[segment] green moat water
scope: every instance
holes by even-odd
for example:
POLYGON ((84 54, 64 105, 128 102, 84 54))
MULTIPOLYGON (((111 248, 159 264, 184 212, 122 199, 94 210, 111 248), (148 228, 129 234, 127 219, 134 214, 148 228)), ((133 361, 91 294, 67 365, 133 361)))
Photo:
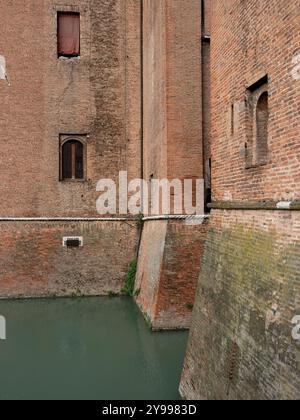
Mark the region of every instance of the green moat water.
POLYGON ((0 301, 0 314, 5 316, 7 324, 7 341, 0 341, 0 400, 31 399, 89 399, 93 400, 130 399, 170 400, 179 398, 178 389, 187 340, 187 332, 173 332, 155 333, 151 332, 133 301, 128 298, 86 298, 82 299, 62 299, 11 301, 0 301))

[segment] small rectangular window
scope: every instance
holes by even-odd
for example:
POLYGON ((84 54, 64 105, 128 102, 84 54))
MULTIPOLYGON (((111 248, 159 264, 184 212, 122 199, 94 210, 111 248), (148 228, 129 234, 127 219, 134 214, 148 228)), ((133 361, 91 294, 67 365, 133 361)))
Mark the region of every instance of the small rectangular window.
POLYGON ((57 20, 58 28, 57 36, 58 46, 58 57, 78 57, 80 54, 80 14, 73 12, 58 12, 58 16, 57 20))
POLYGON ((70 248, 76 248, 80 247, 80 243, 79 239, 68 239, 66 242, 66 246, 70 248))
POLYGON ((83 237, 64 237, 63 240, 63 247, 72 248, 76 248, 83 247, 83 237))

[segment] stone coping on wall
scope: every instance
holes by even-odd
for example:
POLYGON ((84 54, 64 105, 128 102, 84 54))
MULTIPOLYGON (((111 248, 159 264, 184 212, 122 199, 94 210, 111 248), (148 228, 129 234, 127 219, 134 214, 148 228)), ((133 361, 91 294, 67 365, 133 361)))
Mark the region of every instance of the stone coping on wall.
POLYGON ((300 201, 296 200, 297 201, 280 201, 266 200, 264 201, 222 201, 210 203, 208 207, 211 209, 230 210, 263 210, 284 211, 300 211, 300 201))
POLYGON ((113 217, 109 218, 77 217, 0 217, 0 222, 69 222, 115 222, 134 221, 138 220, 134 217, 129 217, 117 218, 113 217))
POLYGON ((144 223, 145 222, 150 221, 171 220, 176 220, 191 221, 195 220, 196 221, 203 221, 209 218, 209 215, 160 215, 156 216, 148 216, 143 218, 144 223))
MULTIPOLYGON (((126 217, 76 217, 0 217, 0 222, 69 222, 120 222, 137 221, 141 220, 140 217, 132 216, 126 217)), ((198 220, 203 221, 210 217, 208 215, 159 215, 153 216, 142 217, 143 222, 151 221, 172 220, 176 220, 189 221, 198 220)))

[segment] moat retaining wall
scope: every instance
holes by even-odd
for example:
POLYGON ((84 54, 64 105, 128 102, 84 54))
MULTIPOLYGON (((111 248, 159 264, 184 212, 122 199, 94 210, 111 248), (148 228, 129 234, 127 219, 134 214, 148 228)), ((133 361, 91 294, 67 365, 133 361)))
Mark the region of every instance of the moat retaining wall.
POLYGON ((294 317, 300 314, 300 212, 248 211, 234 211, 214 210, 211 218, 197 293, 189 342, 180 388, 181 396, 190 399, 300 399, 300 343, 293 339, 292 334, 294 317))

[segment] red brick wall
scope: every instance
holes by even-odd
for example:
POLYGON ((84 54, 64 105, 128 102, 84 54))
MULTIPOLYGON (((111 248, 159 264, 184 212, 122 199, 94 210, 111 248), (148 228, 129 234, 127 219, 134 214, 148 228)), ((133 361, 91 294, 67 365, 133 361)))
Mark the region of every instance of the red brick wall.
POLYGON ((281 212, 223 211, 213 211, 205 249, 199 285, 197 293, 192 325, 180 388, 182 396, 191 399, 228 399, 250 400, 300 399, 300 349, 298 344, 292 337, 292 319, 300 313, 300 279, 299 275, 300 247, 300 216, 298 212, 281 212))
POLYGON ((140 117, 140 4, 133 0, 85 1, 73 1, 71 6, 67 0, 27 0, 25 6, 22 0, 14 0, 1 6, 1 21, 0 54, 5 56, 11 88, 1 79, 0 86, 1 113, 0 118, 0 134, 2 165, 1 195, 6 198, 0 202, 0 216, 79 216, 96 215, 96 183, 101 178, 117 178, 119 170, 129 169, 130 177, 140 177, 141 166, 140 151, 140 117), (83 183, 59 182, 59 133, 68 134, 89 134, 87 149, 87 181, 83 183), (81 12, 81 59, 57 60, 56 15, 58 10, 76 10, 81 12))
POLYGON ((195 226, 187 226, 184 221, 150 221, 145 224, 144 228, 136 282, 136 301, 149 322, 153 329, 170 329, 189 328, 191 320, 196 288, 208 224, 206 220, 203 225, 195 226))
MULTIPOLYGON (((1 4, 0 54, 5 56, 11 86, 0 79, 0 96, 1 192, 0 217, 32 217, 36 216, 55 217, 75 217, 96 216, 97 182, 102 178, 117 178, 120 170, 128 170, 130 179, 140 177, 141 171, 141 81, 140 4, 134 0, 109 0, 100 2, 95 0, 55 0, 14 0, 1 4), (87 182, 59 182, 59 134, 87 134, 87 182), (72 10, 81 12, 81 59, 57 60, 56 24, 56 12, 72 10)), ((1 250, 0 296, 27 295, 72 294, 78 290, 85 294, 98 294, 120 291, 129 263, 135 256, 138 239, 136 227, 126 229, 122 224, 105 224, 102 231, 97 224, 69 223, 52 223, 47 227, 39 223, 12 223, 0 225, 2 245, 1 250), (83 249, 68 252, 62 248, 62 237, 85 229, 86 240, 83 249)))
MULTIPOLYGON (((152 174, 154 178, 183 179, 203 178, 202 104, 201 49, 201 2, 194 0, 144 0, 143 5, 144 36, 144 178, 149 180, 152 174)), ((191 317, 191 306, 194 300, 196 283, 199 271, 205 228, 201 226, 196 227, 186 226, 183 221, 176 222, 160 221, 147 221, 144 227, 139 259, 136 289, 138 293, 137 302, 154 328, 189 328, 191 317)))
POLYGON ((201 76, 201 46, 200 42, 201 32, 201 11, 199 3, 193 0, 156 1, 144 0, 144 141, 144 165, 145 179, 149 179, 152 174, 156 178, 189 178, 202 177, 203 173, 202 160, 201 76))
POLYGON ((110 222, 0 222, 0 229, 0 297, 7 297, 77 296, 105 295, 113 293, 120 293, 124 285, 130 262, 135 258, 138 235, 138 229, 134 226, 130 227, 127 223, 110 222), (83 237, 83 247, 71 249, 62 246, 64 236, 78 236, 83 237))
POLYGON ((211 19, 213 7, 215 6, 213 0, 202 0, 203 4, 204 20, 204 34, 209 36, 211 33, 211 19))
POLYGON ((203 178, 203 156, 201 100, 202 93, 201 76, 201 10, 200 3, 196 0, 166 0, 166 22, 167 46, 166 55, 167 89, 166 105, 167 109, 167 163, 169 179, 178 178, 182 179, 203 178))
POLYGON ((143 49, 144 109, 144 179, 149 180, 152 174, 155 178, 162 178, 167 177, 167 121, 166 98, 166 29, 165 25, 166 13, 164 1, 154 1, 148 0, 143 2, 143 49))
POLYGON ((155 222, 148 222, 144 225, 142 238, 139 253, 139 257, 135 288, 136 298, 138 304, 144 314, 152 325, 157 316, 156 311, 156 305, 158 294, 164 256, 165 244, 168 225, 167 221, 157 221, 155 222))
POLYGON ((300 192, 298 155, 300 151, 299 134, 299 112, 296 105, 300 98, 299 81, 295 81, 292 76, 292 60, 295 54, 300 51, 300 35, 296 28, 299 26, 299 10, 297 1, 283 1, 273 0, 266 2, 252 0, 245 2, 232 0, 224 2, 214 2, 212 25, 212 78, 211 83, 212 95, 212 150, 213 200, 261 200, 265 199, 290 200, 299 198, 300 192), (269 161, 267 165, 249 169, 245 169, 245 144, 247 140, 247 128, 245 122, 247 111, 245 104, 246 89, 266 74, 269 76, 269 161), (231 134, 231 104, 235 106, 235 124, 234 135, 231 134))
MULTIPOLYGON (((212 211, 198 288, 190 338, 180 389, 183 397, 194 399, 299 399, 300 358, 299 347, 292 337, 292 318, 300 312, 299 268, 300 252, 299 212, 287 212, 255 210, 251 211, 225 210, 219 202, 219 210, 212 211)), ((292 77, 293 57, 300 52, 299 13, 297 0, 288 2, 273 0, 266 2, 229 0, 222 2, 213 2, 213 12, 211 38, 211 115, 212 191, 214 201, 226 201, 228 207, 237 201, 288 200, 299 200, 299 113, 297 105, 300 93, 300 83, 292 77), (247 89, 268 73, 269 105, 269 159, 267 165, 247 168, 245 144, 248 140, 249 106, 247 89), (231 119, 233 104, 234 108, 233 131, 231 119)))

